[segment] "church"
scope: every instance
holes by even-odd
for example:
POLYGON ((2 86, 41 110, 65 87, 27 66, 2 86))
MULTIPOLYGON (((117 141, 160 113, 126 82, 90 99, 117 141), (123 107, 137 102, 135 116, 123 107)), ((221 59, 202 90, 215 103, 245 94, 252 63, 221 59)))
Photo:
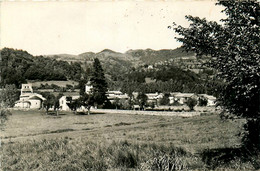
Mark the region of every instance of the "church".
POLYGON ((43 101, 46 100, 42 95, 35 93, 33 93, 32 84, 22 84, 20 99, 19 100, 15 102, 15 106, 13 107, 18 108, 35 109, 39 109, 43 107, 43 101))

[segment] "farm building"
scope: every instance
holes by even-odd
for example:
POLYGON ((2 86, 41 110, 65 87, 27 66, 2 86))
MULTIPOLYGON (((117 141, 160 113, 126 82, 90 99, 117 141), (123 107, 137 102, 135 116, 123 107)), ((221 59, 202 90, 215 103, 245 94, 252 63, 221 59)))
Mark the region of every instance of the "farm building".
POLYGON ((15 108, 25 108, 34 109, 38 109, 42 108, 43 101, 46 100, 42 95, 35 93, 33 93, 32 85, 30 84, 22 84, 20 99, 19 100, 15 102, 15 108))

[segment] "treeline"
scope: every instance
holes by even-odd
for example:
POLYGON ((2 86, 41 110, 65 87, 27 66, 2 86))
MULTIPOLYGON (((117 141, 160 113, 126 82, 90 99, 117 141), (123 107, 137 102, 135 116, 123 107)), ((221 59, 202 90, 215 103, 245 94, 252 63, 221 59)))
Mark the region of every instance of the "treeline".
POLYGON ((79 81, 83 72, 84 72, 79 62, 75 62, 70 64, 65 61, 58 61, 55 59, 46 58, 42 56, 34 56, 25 51, 8 48, 3 48, 1 51, 1 58, 0 62, 1 70, 1 81, 0 86, 4 86, 8 84, 15 84, 18 88, 21 83, 25 83, 27 79, 28 80, 38 80, 42 81, 55 80, 72 80, 79 81))
POLYGON ((134 91, 141 92, 149 93, 160 92, 164 93, 167 92, 174 92, 193 93, 202 94, 204 93, 213 95, 218 96, 218 89, 223 86, 223 81, 211 78, 207 79, 200 77, 202 76, 191 71, 185 71, 175 66, 163 66, 163 67, 148 71, 142 70, 133 70, 127 74, 123 76, 124 80, 121 86, 121 91, 129 94, 134 91), (145 78, 150 78, 153 82, 145 82, 145 78))

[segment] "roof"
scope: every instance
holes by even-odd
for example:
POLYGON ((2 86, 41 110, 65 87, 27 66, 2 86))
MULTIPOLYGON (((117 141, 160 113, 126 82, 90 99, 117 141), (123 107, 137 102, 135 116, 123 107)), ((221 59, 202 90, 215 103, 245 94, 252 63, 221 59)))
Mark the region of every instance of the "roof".
POLYGON ((179 98, 184 97, 191 97, 195 95, 194 93, 181 93, 173 95, 176 97, 181 97, 179 98))
POLYGON ((107 94, 124 94, 120 91, 108 91, 107 94))
POLYGON ((211 95, 203 94, 199 94, 199 96, 204 97, 210 100, 216 100, 216 97, 215 97, 211 95))
POLYGON ((67 97, 71 97, 73 101, 74 100, 79 99, 81 97, 78 95, 74 96, 63 96, 59 99, 65 99, 65 101, 67 97))
POLYGON ((128 99, 128 95, 126 94, 119 94, 121 95, 113 94, 108 94, 108 99, 118 99, 116 98, 121 99, 128 99))
POLYGON ((34 93, 27 98, 29 99, 36 99, 45 100, 47 99, 42 96, 42 95, 35 93, 34 93))
POLYGON ((159 98, 159 94, 157 93, 148 93, 146 94, 149 100, 150 99, 158 99, 159 98))
POLYGON ((72 100, 79 99, 81 97, 79 96, 72 96, 72 100))
POLYGON ((15 104, 20 103, 31 103, 31 102, 27 100, 23 101, 21 100, 19 100, 15 102, 15 104))

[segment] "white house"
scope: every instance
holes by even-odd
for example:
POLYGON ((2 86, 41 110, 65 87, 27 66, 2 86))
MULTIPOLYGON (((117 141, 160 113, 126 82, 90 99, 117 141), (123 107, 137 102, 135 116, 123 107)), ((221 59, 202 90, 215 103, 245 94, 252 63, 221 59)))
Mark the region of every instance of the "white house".
POLYGON ((216 104, 216 97, 208 95, 206 98, 208 99, 208 103, 207 106, 215 106, 216 104))
POLYGON ((194 97, 195 97, 195 94, 193 93, 177 93, 179 94, 175 94, 174 96, 177 101, 181 104, 185 104, 189 98, 194 97))
POLYGON ((148 98, 147 102, 150 103, 155 102, 153 103, 158 104, 158 101, 163 98, 163 94, 161 93, 155 92, 157 93, 148 93, 146 94, 148 98))
POLYGON ((215 106, 216 104, 216 97, 215 97, 211 95, 203 94, 199 94, 200 97, 203 97, 207 99, 207 106, 215 106))
MULTIPOLYGON (((72 99, 72 101, 80 98, 80 95, 73 95, 71 96, 63 96, 59 99, 60 109, 61 110, 65 111, 69 111, 71 110, 68 105, 68 97, 71 97, 72 99)), ((85 86, 85 91, 87 94, 91 93, 93 87, 90 82, 89 80, 88 82, 85 86)), ((77 110, 84 110, 86 109, 82 106, 77 110)))
POLYGON ((44 100, 46 100, 42 95, 35 93, 33 93, 32 84, 22 84, 20 99, 19 100, 15 102, 15 108, 25 108, 34 109, 38 109, 42 108, 42 104, 44 100))
POLYGON ((91 91, 93 87, 90 82, 89 80, 88 82, 85 86, 85 91, 87 94, 91 93, 91 91))
POLYGON ((108 100, 112 103, 116 101, 118 99, 128 100, 129 98, 129 97, 126 93, 124 94, 120 91, 109 91, 105 94, 107 94, 108 100))
MULTIPOLYGON (((67 111, 71 110, 70 109, 68 105, 67 106, 68 101, 67 96, 63 96, 59 99, 60 109, 60 110, 67 111)), ((72 97, 72 101, 73 100, 79 99, 80 96, 71 96, 72 97)))

